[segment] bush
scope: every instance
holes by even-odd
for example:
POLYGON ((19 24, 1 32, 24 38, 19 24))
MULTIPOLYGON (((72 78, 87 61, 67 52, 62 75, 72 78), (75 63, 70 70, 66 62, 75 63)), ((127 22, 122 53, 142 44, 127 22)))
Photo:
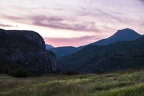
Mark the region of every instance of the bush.
POLYGON ((13 76, 16 77, 28 77, 28 71, 24 69, 19 69, 21 68, 17 69, 13 72, 13 76))
POLYGON ((79 74, 73 71, 66 71, 62 73, 65 75, 76 75, 79 74))
POLYGON ((100 74, 104 73, 104 70, 101 68, 96 68, 95 70, 95 74, 100 74))
POLYGON ((0 67, 0 73, 3 73, 3 71, 0 67))

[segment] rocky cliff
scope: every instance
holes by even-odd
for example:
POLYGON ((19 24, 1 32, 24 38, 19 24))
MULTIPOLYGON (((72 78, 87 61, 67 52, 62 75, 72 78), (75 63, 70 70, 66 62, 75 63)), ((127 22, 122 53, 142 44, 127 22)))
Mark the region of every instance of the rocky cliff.
POLYGON ((32 75, 38 75, 50 73, 56 70, 56 58, 54 53, 45 50, 45 43, 42 37, 37 33, 32 31, 18 30, 6 30, 0 29, 0 59, 1 57, 0 64, 0 71, 10 72, 18 68, 22 68, 28 70, 31 74, 32 75))

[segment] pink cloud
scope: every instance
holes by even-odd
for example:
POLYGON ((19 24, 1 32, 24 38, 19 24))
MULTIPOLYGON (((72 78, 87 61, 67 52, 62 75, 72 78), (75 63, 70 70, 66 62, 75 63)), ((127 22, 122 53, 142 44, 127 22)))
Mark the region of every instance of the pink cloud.
POLYGON ((50 38, 44 37, 44 39, 46 43, 46 44, 50 44, 56 47, 61 46, 79 46, 91 43, 93 42, 97 39, 99 39, 99 37, 91 36, 82 36, 84 37, 76 38, 50 38))
POLYGON ((84 9, 87 9, 85 8, 84 7, 82 11, 79 12, 79 16, 85 16, 93 18, 97 18, 98 20, 99 21, 106 24, 107 23, 114 24, 112 23, 116 24, 114 23, 120 23, 118 24, 122 23, 126 24, 127 23, 131 24, 131 22, 136 22, 132 19, 128 17, 130 16, 126 16, 126 14, 123 14, 125 13, 115 11, 107 10, 96 8, 92 9, 95 11, 84 11, 84 9))
POLYGON ((144 4, 144 0, 139 0, 140 2, 144 4))
POLYGON ((31 24, 31 18, 28 16, 22 17, 24 16, 19 16, 5 15, 1 15, 0 17, 3 18, 7 19, 5 20, 10 20, 11 21, 20 23, 25 24, 31 24))
POLYGON ((0 23, 0 26, 3 27, 16 27, 8 24, 4 24, 0 23))
MULTIPOLYGON (((88 32, 99 32, 103 33, 105 32, 110 33, 114 32, 123 26, 126 27, 132 26, 132 28, 134 27, 143 27, 143 20, 139 20, 139 16, 143 16, 143 12, 142 8, 143 8, 142 4, 144 4, 144 0, 120 0, 122 1, 116 0, 109 0, 109 2, 106 1, 108 0, 85 0, 85 2, 82 1, 84 0, 75 0, 62 2, 61 0, 56 0, 48 1, 50 0, 44 1, 42 2, 37 0, 32 0, 32 1, 28 0, 23 1, 19 2, 13 0, 11 1, 3 0, 0 4, 1 13, 0 18, 3 20, 10 20, 16 23, 19 22, 17 23, 27 24, 32 30, 36 30, 35 28, 40 28, 46 27, 58 30, 67 30, 81 32, 81 31, 88 32), (33 1, 36 2, 33 5, 33 1), (115 29, 114 31, 109 29, 115 29), (31 5, 32 6, 27 6, 27 5, 31 5), (33 27, 33 25, 35 26, 37 27, 33 27), (12 3, 9 2, 14 2, 12 3), (22 6, 21 3, 22 2, 22 6)), ((3 25, 1 24, 0 26, 7 26, 7 24, 3 25)), ((143 30, 142 28, 140 29, 143 30)))
POLYGON ((51 17, 47 16, 35 16, 31 19, 33 19, 33 25, 41 26, 46 27, 52 28, 55 29, 69 30, 78 31, 89 31, 96 32, 100 32, 100 31, 96 26, 94 22, 88 22, 80 21, 76 21, 71 18, 67 18, 56 16, 49 16, 51 17))

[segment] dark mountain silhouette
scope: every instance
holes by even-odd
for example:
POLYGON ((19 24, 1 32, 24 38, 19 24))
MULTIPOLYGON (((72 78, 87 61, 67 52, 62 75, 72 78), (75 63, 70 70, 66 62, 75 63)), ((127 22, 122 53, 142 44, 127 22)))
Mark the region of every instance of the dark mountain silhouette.
POLYGON ((99 41, 92 43, 94 45, 108 45, 106 44, 114 43, 120 41, 130 41, 135 40, 141 37, 142 36, 133 30, 128 28, 125 29, 119 30, 115 33, 115 34, 108 38, 104 39, 103 39, 99 41))
MULTIPOLYGON (((130 41, 135 40, 141 37, 142 36, 133 30, 128 28, 125 29, 119 30, 115 33, 115 34, 108 38, 100 40, 96 42, 92 43, 92 45, 105 45, 121 41, 130 41)), ((84 48, 89 45, 91 44, 88 44, 88 45, 77 47, 78 48, 70 46, 66 47, 61 47, 50 49, 50 51, 54 52, 57 56, 59 58, 63 56, 69 55, 74 53, 84 48)))
POLYGON ((60 57, 72 54, 78 51, 80 49, 75 47, 69 46, 65 46, 67 47, 59 47, 51 49, 48 50, 56 54, 57 58, 61 58, 60 57))
POLYGON ((34 75, 40 75, 49 73, 53 72, 56 68, 55 58, 55 54, 49 51, 46 51, 45 48, 45 43, 42 37, 37 33, 32 31, 18 30, 6 30, 0 29, 0 72, 10 73, 11 72, 19 68, 21 68, 27 70, 31 73, 32 77, 34 75))
POLYGON ((51 46, 53 45, 46 44, 45 47, 46 45, 46 50, 52 49, 56 47, 51 46))
POLYGON ((73 71, 81 73, 96 73, 94 72, 98 69, 101 69, 105 71, 113 71, 126 69, 133 68, 140 68, 144 67, 144 36, 141 37, 141 38, 131 41, 124 41, 110 44, 106 45, 91 45, 87 46, 81 50, 71 55, 63 57, 62 58, 58 60, 58 68, 59 68, 63 71, 73 71))

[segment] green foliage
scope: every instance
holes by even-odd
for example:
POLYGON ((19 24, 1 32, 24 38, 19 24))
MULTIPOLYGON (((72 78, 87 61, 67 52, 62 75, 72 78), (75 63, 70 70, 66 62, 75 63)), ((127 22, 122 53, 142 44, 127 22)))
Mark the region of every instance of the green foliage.
POLYGON ((76 75, 69 76, 63 75, 55 76, 39 77, 19 78, 14 78, 10 77, 6 78, 5 76, 0 75, 1 76, 0 83, 0 96, 144 96, 144 70, 139 70, 135 71, 126 71, 114 73, 106 73, 99 75, 94 74, 76 75))
POLYGON ((135 85, 131 87, 123 87, 125 88, 111 90, 103 94, 102 96, 144 96, 144 91, 143 93, 144 89, 144 84, 137 84, 139 85, 135 85))

